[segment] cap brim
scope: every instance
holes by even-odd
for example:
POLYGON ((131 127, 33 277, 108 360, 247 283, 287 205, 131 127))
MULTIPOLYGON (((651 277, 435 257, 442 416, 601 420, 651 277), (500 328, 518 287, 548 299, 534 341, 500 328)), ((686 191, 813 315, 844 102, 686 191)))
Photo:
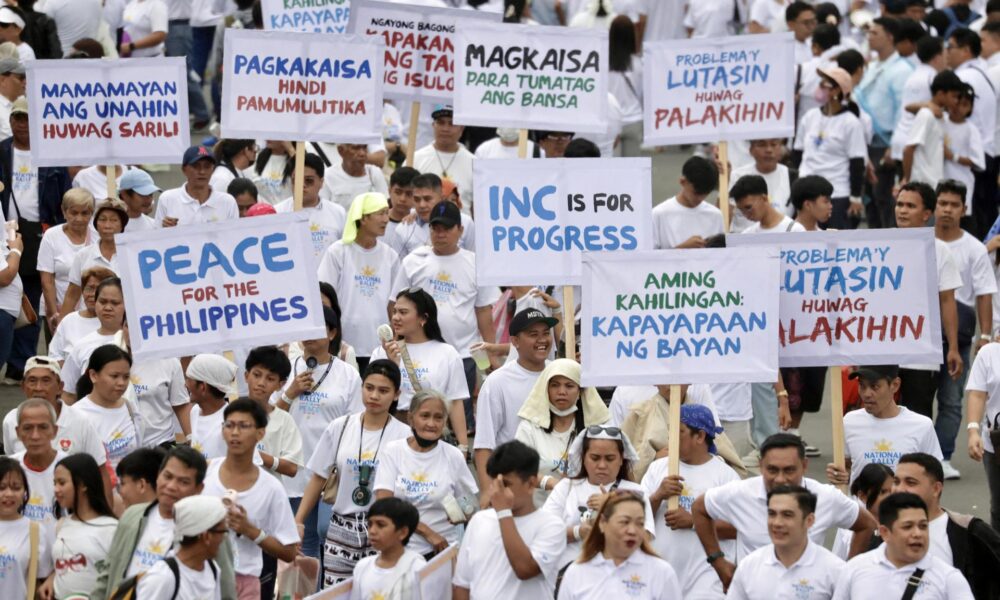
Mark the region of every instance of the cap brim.
POLYGON ((860 379, 877 379, 884 378, 885 375, 877 371, 869 369, 860 368, 852 372, 848 376, 848 380, 860 379))
POLYGON ((154 185, 150 185, 148 186, 141 186, 130 188, 123 188, 123 190, 128 189, 137 193, 141 195, 151 195, 156 192, 163 191, 154 185))
POLYGON ((461 224, 460 222, 456 222, 450 219, 438 217, 439 218, 432 218, 428 223, 429 225, 440 224, 444 225, 450 228, 461 224))
POLYGON ((509 330, 508 334, 512 336, 518 335, 536 323, 543 323, 550 329, 555 327, 559 322, 559 320, 551 317, 538 317, 536 318, 530 319, 519 329, 517 331, 509 330))
POLYGON ((203 160, 209 161, 213 164, 217 164, 216 160, 213 156, 207 155, 200 155, 194 160, 189 161, 184 163, 183 166, 189 166, 203 160))

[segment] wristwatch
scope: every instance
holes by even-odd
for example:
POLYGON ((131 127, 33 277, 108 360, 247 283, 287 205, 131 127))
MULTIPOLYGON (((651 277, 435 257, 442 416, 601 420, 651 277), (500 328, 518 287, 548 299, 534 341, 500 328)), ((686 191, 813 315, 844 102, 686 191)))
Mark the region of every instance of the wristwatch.
POLYGON ((725 553, 722 551, 718 551, 708 555, 706 559, 706 562, 711 565, 717 560, 724 557, 725 553))

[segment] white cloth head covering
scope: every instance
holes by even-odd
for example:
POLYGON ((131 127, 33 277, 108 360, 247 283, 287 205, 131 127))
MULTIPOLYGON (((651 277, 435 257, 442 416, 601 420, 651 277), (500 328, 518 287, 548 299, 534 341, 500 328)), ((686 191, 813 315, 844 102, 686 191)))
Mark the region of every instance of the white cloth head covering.
POLYGON ((216 354, 205 353, 196 355, 189 364, 186 371, 186 376, 196 381, 205 383, 224 393, 229 393, 237 373, 237 366, 225 358, 216 354))
POLYGON ((196 495, 187 497, 177 501, 174 506, 174 538, 176 543, 187 537, 197 536, 207 531, 225 519, 227 511, 222 499, 214 496, 196 495))
MULTIPOLYGON (((549 427, 551 416, 548 389, 549 381, 556 376, 563 376, 580 385, 581 365, 572 359, 558 359, 549 363, 536 381, 530 393, 518 413, 519 417, 535 424, 543 429, 549 427)), ((585 426, 607 423, 610 416, 609 410, 594 388, 582 388, 581 393, 582 408, 585 426)))
POLYGON ((602 427, 600 432, 591 434, 588 427, 579 433, 572 442, 568 452, 567 474, 571 477, 576 477, 581 473, 583 458, 583 450, 584 440, 588 438, 594 440, 621 440, 624 448, 623 459, 634 465, 639 459, 638 452, 625 433, 619 429, 618 435, 613 435, 608 432, 606 427, 602 427))

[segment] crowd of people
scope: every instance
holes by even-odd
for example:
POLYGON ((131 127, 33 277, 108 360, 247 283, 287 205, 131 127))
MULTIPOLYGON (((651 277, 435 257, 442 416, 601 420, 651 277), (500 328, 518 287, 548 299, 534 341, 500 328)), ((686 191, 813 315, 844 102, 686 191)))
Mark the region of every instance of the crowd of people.
POLYGON ((221 41, 229 27, 261 28, 260 3, 242 0, 5 0, 0 15, 0 209, 17 225, 0 250, 0 360, 6 385, 19 386, 24 399, 3 418, 0 466, 0 598, 272 600, 280 564, 318 564, 317 591, 352 580, 351 599, 416 599, 420 570, 442 552, 455 552, 452 598, 585 600, 599 598, 1000 599, 1000 352, 997 297, 1000 4, 998 0, 806 2, 793 0, 420 0, 419 4, 501 12, 506 22, 609 30, 609 126, 602 136, 536 130, 527 148, 530 159, 638 156, 643 150, 643 42, 791 31, 795 39, 795 136, 730 144, 725 164, 709 146, 691 148, 673 195, 652 209, 656 249, 720 247, 729 234, 933 226, 944 352, 938 365, 863 365, 845 371, 858 392, 843 421, 846 465, 826 464, 826 483, 806 477, 809 460, 823 453, 800 436, 802 418, 821 409, 827 368, 782 369, 776 382, 681 386, 679 472, 671 474, 668 441, 670 392, 666 386, 583 387, 578 348, 567 347, 561 288, 545 284, 499 288, 477 284, 473 161, 518 156, 518 130, 462 127, 448 104, 430 105, 419 117, 412 166, 405 166, 408 111, 387 101, 381 145, 307 143, 301 209, 307 214, 325 326, 323 337, 165 359, 133 361, 115 235, 293 211, 294 147, 282 140, 217 139, 221 41), (192 131, 208 137, 179 156, 184 183, 161 190, 157 165, 37 167, 31 163, 29 121, 24 62, 33 59, 186 56, 192 131), (951 461, 961 441, 985 470, 991 522, 947 510, 941 503, 945 482, 962 477, 951 461), (731 173, 729 223, 714 200, 722 171, 731 173))

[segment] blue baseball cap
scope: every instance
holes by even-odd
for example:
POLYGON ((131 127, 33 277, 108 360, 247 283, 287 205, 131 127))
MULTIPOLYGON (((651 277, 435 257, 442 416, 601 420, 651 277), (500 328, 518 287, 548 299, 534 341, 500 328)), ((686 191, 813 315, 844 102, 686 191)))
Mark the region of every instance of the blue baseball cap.
POLYGON ((133 191, 141 195, 151 195, 162 190, 155 185, 154 181, 150 175, 142 169, 134 168, 125 172, 120 179, 119 190, 128 190, 133 191))
POLYGON ((454 111, 452 105, 442 104, 437 104, 433 106, 431 116, 433 121, 441 117, 452 117, 454 111))
POLYGON ((182 166, 188 166, 201 160, 209 160, 215 165, 217 161, 209 149, 203 145, 195 146, 189 147, 184 153, 182 161, 182 166))

